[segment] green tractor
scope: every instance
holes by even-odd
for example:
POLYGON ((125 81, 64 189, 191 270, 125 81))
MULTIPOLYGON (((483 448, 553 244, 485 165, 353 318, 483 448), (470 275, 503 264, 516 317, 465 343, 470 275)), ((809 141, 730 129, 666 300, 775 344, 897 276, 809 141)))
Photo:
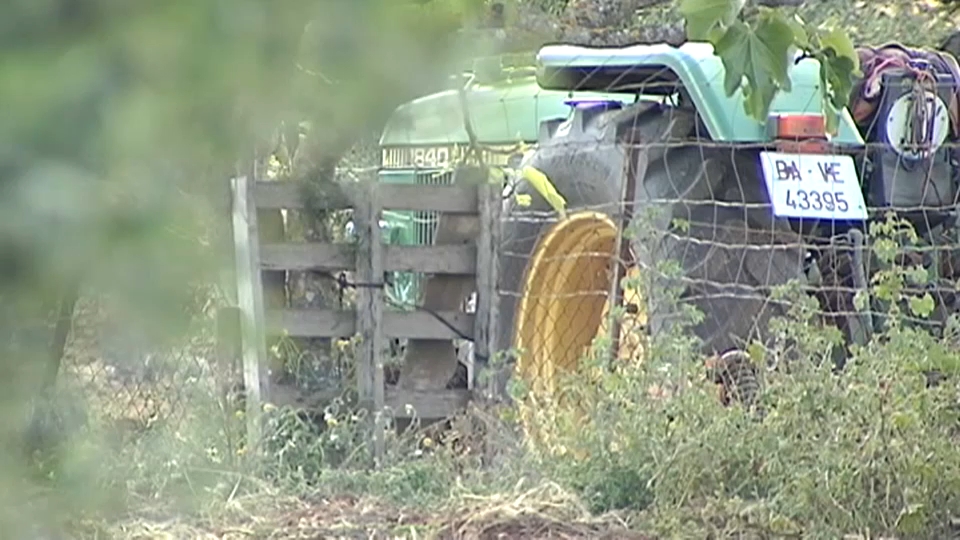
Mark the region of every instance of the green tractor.
MULTIPOLYGON (((864 342, 881 325, 870 306, 854 308, 854 295, 865 290, 877 263, 869 257, 869 224, 892 211, 912 224, 928 247, 955 244, 959 159, 949 143, 957 139, 958 72, 953 57, 895 46, 860 50, 865 75, 832 135, 826 130, 818 61, 798 56, 790 71, 792 89, 778 93, 764 122, 747 116, 740 91, 728 97, 724 89, 724 67, 709 43, 688 43, 678 46, 648 44, 610 49, 548 44, 538 51, 535 68, 489 80, 477 76, 465 87, 466 107, 480 142, 488 149, 487 164, 526 170, 549 182, 566 201, 560 209, 532 182, 519 182, 505 201, 500 264, 500 349, 518 351, 511 373, 546 391, 552 387, 559 371, 573 368, 605 326, 616 259, 625 260, 625 273, 653 286, 618 293, 630 314, 620 325, 621 356, 636 357, 622 349, 635 335, 658 332, 672 324, 673 311, 655 295, 669 284, 682 287, 681 301, 694 305, 704 316, 694 329, 706 356, 729 357, 753 341, 770 342, 769 321, 789 307, 771 298, 771 289, 798 279, 820 300, 826 322, 840 327, 848 342, 864 342), (648 216, 653 233, 618 246, 618 229, 623 216, 648 216), (676 261, 680 275, 664 275, 656 270, 661 260, 676 261), (534 145, 530 153, 510 152, 521 141, 534 145)), ((399 108, 382 135, 382 182, 450 182, 451 169, 468 145, 457 89, 420 98, 399 108)), ((932 293, 940 327, 957 308, 956 276, 948 270, 949 250, 918 250, 916 263, 931 271, 918 294, 932 293)), ((394 215, 387 224, 407 231, 404 242, 432 243, 438 234, 435 216, 394 215)), ((450 301, 461 302, 465 291, 454 290, 450 301)), ((428 291, 432 277, 419 286, 428 291)))

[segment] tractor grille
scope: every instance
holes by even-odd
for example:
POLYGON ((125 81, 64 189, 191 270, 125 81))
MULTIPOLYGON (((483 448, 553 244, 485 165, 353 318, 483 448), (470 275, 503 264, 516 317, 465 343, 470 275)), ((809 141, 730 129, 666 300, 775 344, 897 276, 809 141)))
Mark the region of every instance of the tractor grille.
MULTIPOLYGON (((415 214, 416 232, 416 244, 421 245, 431 245, 435 242, 438 218, 439 212, 419 212, 415 214)), ((452 183, 453 179, 453 172, 437 172, 417 172, 415 178, 415 183, 423 185, 448 185, 452 183)))

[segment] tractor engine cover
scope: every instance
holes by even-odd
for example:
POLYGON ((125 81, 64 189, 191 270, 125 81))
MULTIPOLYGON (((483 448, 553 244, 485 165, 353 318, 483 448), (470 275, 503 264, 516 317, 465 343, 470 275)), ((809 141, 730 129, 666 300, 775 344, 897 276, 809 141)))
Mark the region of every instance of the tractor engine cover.
POLYGON ((867 159, 866 170, 868 204, 874 207, 888 207, 898 211, 918 227, 932 227, 941 222, 957 202, 957 167, 956 152, 947 143, 951 133, 950 116, 947 104, 955 90, 955 82, 948 76, 938 76, 935 85, 924 85, 921 90, 911 74, 883 74, 881 95, 866 138, 870 144, 866 154, 867 159))

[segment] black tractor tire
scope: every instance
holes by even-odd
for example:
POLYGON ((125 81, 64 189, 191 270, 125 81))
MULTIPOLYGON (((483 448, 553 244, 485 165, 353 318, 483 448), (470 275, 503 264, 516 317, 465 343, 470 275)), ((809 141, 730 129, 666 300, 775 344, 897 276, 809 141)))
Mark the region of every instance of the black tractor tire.
MULTIPOLYGON (((631 241, 640 268, 649 267, 666 258, 678 261, 683 268, 682 301, 694 304, 705 316, 692 330, 701 340, 704 355, 720 354, 742 347, 752 339, 764 340, 770 317, 784 314, 784 306, 771 303, 767 289, 803 276, 803 252, 799 238, 785 222, 773 218, 768 209, 741 203, 766 203, 764 181, 757 177, 757 153, 734 154, 730 149, 709 151, 693 143, 688 145, 646 149, 648 160, 645 175, 637 181, 634 209, 635 216, 653 204, 664 211, 656 221, 654 240, 631 241), (688 222, 686 227, 671 226, 677 218, 688 222)), ((544 173, 566 200, 568 214, 581 209, 604 212, 613 217, 620 211, 627 153, 622 143, 624 121, 646 141, 660 137, 676 138, 676 111, 644 111, 632 117, 628 111, 602 113, 561 135, 542 142, 526 164, 544 173)), ((518 206, 516 196, 505 200, 499 267, 500 313, 498 343, 501 352, 513 349, 514 327, 528 263, 538 242, 554 223, 527 217, 551 212, 549 204, 525 181, 515 187, 516 194, 529 196, 530 205, 518 206)), ((673 309, 658 310, 653 299, 647 299, 648 330, 655 333, 670 325, 673 309)), ((501 374, 501 384, 508 375, 501 374)))

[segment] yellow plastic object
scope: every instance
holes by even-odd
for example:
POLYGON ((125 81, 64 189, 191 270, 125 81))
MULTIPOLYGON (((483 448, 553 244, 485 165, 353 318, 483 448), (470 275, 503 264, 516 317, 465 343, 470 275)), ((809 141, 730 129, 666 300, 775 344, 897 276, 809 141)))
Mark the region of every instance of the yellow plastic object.
MULTIPOLYGON (((530 433, 530 416, 539 414, 537 402, 546 405, 542 400, 555 400, 559 373, 572 371, 587 353, 594 339, 607 331, 605 319, 609 309, 608 298, 612 282, 617 234, 617 227, 607 215, 595 212, 579 212, 556 224, 539 240, 525 276, 514 329, 514 346, 519 352, 516 368, 518 374, 531 391, 531 400, 526 410, 520 410, 530 433)), ((637 306, 637 313, 626 317, 621 326, 619 357, 624 360, 640 361, 643 355, 642 326, 646 324, 645 306, 639 291, 628 287, 624 292, 624 300, 637 306)), ((636 267, 628 271, 628 277, 636 277, 640 274, 636 267)))
POLYGON ((542 195, 555 211, 559 214, 561 219, 566 219, 566 201, 549 179, 544 173, 533 167, 527 166, 522 169, 521 173, 522 177, 526 180, 542 195))
MULTIPOLYGON (((640 291, 630 283, 635 283, 640 276, 639 269, 635 266, 628 269, 622 283, 623 290, 622 305, 631 305, 637 308, 637 312, 624 314, 620 323, 618 357, 620 361, 641 362, 645 351, 644 339, 647 322, 647 315, 640 291)), ((609 335, 609 320, 608 316, 610 305, 609 300, 605 304, 601 319, 601 323, 597 336, 599 337, 609 335)))

